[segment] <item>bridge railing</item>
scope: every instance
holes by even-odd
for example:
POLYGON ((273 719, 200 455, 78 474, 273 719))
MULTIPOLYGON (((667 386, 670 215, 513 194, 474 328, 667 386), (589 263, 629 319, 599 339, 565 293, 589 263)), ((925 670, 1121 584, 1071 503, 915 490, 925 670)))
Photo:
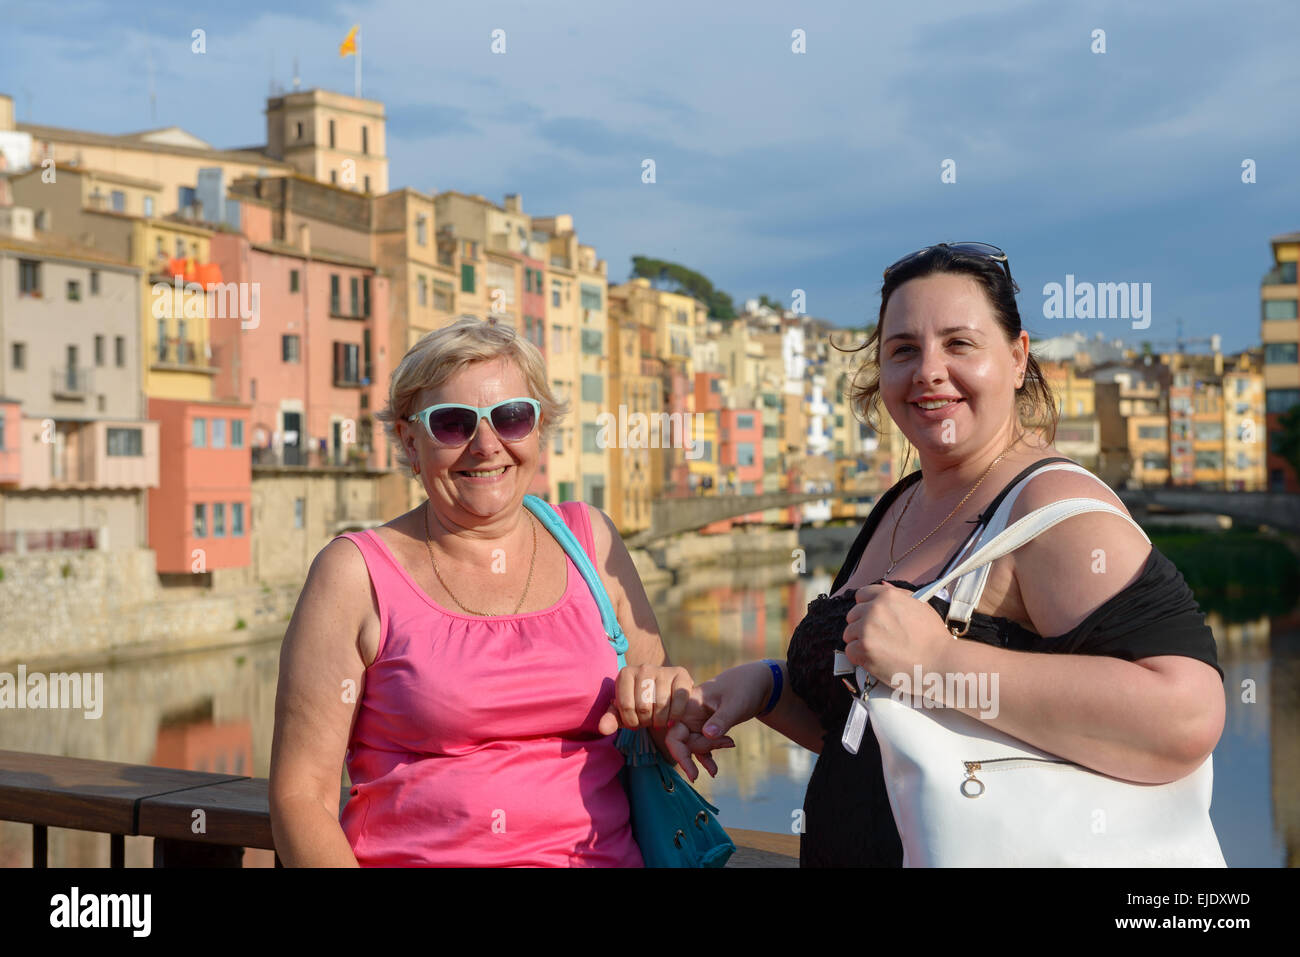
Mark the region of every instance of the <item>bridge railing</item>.
MULTIPOLYGON (((153 867, 241 867, 245 847, 274 849, 270 818, 267 779, 13 751, 0 751, 0 819, 32 825, 32 868, 48 868, 48 827, 105 833, 109 836, 110 868, 125 868, 125 835, 154 837, 153 867)), ((797 867, 798 837, 791 835, 728 828, 738 850, 728 866, 749 867, 797 867)), ((348 789, 340 788, 340 814, 348 799, 348 789)), ((274 866, 282 866, 277 854, 274 866)))

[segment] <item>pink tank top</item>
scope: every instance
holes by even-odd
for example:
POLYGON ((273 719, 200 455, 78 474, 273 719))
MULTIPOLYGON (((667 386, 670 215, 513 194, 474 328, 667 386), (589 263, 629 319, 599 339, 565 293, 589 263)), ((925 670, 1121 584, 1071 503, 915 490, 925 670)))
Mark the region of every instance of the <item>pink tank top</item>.
MULTIPOLYGON (((376 659, 366 671, 363 692, 345 758, 352 791, 339 822, 361 866, 644 866, 630 828, 628 802, 620 778, 623 755, 596 727, 612 696, 618 658, 603 630, 597 605, 579 571, 566 556, 567 586, 559 603, 538 612, 484 618, 439 607, 413 580, 382 540, 370 531, 343 534, 362 551, 377 601, 381 631, 376 659)), ((586 505, 571 501, 558 508, 590 557, 595 552, 586 505)))

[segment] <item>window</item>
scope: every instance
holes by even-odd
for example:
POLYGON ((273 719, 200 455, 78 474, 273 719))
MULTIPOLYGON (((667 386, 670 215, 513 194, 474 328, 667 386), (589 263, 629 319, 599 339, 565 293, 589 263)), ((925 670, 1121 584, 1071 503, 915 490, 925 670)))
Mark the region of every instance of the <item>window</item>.
POLYGON ((206 525, 206 505, 202 504, 194 504, 194 528, 193 533, 195 538, 204 538, 207 536, 206 525))
POLYGON ((185 251, 184 240, 179 237, 175 239, 175 258, 185 258, 185 251))
POLYGON ((421 214, 416 217, 416 240, 418 244, 423 246, 427 244, 428 237, 427 232, 428 221, 425 215, 421 214))
POLYGON ((359 385, 359 347, 355 344, 334 342, 334 385, 359 385))
POLYGON ((113 190, 110 195, 111 205, 113 211, 118 212, 125 212, 125 203, 126 197, 124 192, 119 190, 113 190))
POLYGON ((720 378, 712 378, 710 381, 710 391, 715 394, 721 394, 721 382, 720 378))
POLYGON ((336 127, 334 119, 330 119, 328 122, 328 139, 330 148, 334 148, 336 144, 336 127))
POLYGON ((470 264, 462 264, 461 269, 461 291, 472 294, 475 290, 475 275, 474 266, 470 264))
POLYGON ((212 523, 213 527, 213 537, 225 537, 225 507, 224 503, 216 503, 212 505, 213 511, 212 523))
POLYGON ((1300 404, 1300 389, 1271 389, 1266 391, 1266 413, 1285 413, 1295 406, 1300 404))
POLYGON ((340 315, 340 277, 336 274, 331 274, 330 279, 330 309, 331 315, 340 315))
POLYGON ((369 175, 364 175, 364 190, 367 194, 371 192, 371 179, 369 175))
POLYGON ((1140 425, 1138 428, 1138 439, 1163 440, 1167 438, 1167 428, 1163 425, 1140 425))
POLYGON ((94 338, 94 357, 96 366, 101 368, 104 364, 104 349, 105 343, 104 336, 97 334, 94 338))
POLYGON ((562 455, 564 451, 564 446, 563 441, 562 430, 558 429, 554 432, 553 453, 557 455, 562 455))
POLYGON ((161 236, 155 236, 155 250, 156 258, 161 259, 165 258, 165 249, 164 238, 161 236))
POLYGON ((1297 319, 1297 299, 1281 299, 1279 300, 1264 300, 1262 304, 1263 308, 1263 319, 1267 320, 1276 319, 1297 319))
POLYGON ((1200 441, 1222 441, 1224 437, 1224 430, 1221 422, 1207 422, 1199 421, 1194 423, 1194 430, 1195 438, 1200 441))
POLYGON ((194 418, 192 425, 192 447, 197 448, 202 448, 206 447, 206 419, 202 418, 194 418))
POLYGON ((226 428, 227 420, 223 418, 214 418, 211 423, 211 447, 215 449, 226 447, 226 428))
POLYGON ((19 260, 19 289, 20 295, 39 297, 41 293, 40 280, 40 265, 39 261, 19 260))
POLYGON ((242 503, 233 503, 231 506, 231 533, 232 537, 241 537, 244 533, 244 507, 242 503))
POLYGON ((17 342, 13 342, 11 350, 11 367, 16 371, 21 371, 25 370, 25 343, 17 342))
POLYGON ((142 430, 137 428, 111 428, 106 429, 107 441, 107 456, 136 457, 142 456, 142 430))
POLYGON ((330 180, 331 184, 337 185, 337 170, 330 170, 330 180))
POLYGON ((302 498, 296 498, 294 501, 294 527, 300 529, 304 527, 305 500, 302 498))
POLYGON ((525 275, 525 291, 529 293, 533 292, 532 277, 532 272, 531 268, 525 267, 524 271, 525 275))
POLYGON ((257 382, 256 378, 250 378, 250 397, 253 401, 257 399, 257 382))
POLYGON ((740 466, 752 466, 755 462, 755 448, 753 443, 746 442, 737 444, 737 464, 740 466))
POLYGON ((282 361, 286 363, 296 363, 300 362, 300 336, 293 334, 282 335, 282 361))
POLYGON ((604 351, 603 340, 603 334, 600 330, 594 329, 582 329, 582 350, 585 354, 594 355, 603 355, 604 351))
POLYGON ((90 273, 90 282, 89 287, 91 295, 100 295, 100 273, 96 270, 92 270, 90 273))
POLYGON ((1168 468, 1168 457, 1162 454, 1154 453, 1145 453, 1142 458, 1142 466, 1143 470, 1163 470, 1168 468))
POLYGON ((1238 397, 1242 396, 1246 391, 1247 381, 1243 378, 1239 377, 1234 380, 1235 384, 1235 395, 1238 397))
POLYGON ((361 152, 364 154, 368 154, 368 128, 364 124, 361 128, 361 152))
POLYGON ((433 302, 434 308, 443 311, 451 311, 453 306, 453 299, 454 291, 452 285, 443 281, 433 280, 433 302))
POLYGON ((753 415, 737 415, 737 430, 751 430, 754 426, 754 419, 753 415))
POLYGON ((5 451, 5 423, 6 419, 4 415, 0 415, 0 451, 5 451))
POLYGON ((350 315, 357 318, 360 314, 359 309, 359 281, 358 277, 354 276, 350 278, 350 315))
POLYGON ((115 349, 115 365, 120 368, 125 367, 125 337, 121 336, 116 336, 114 345, 115 349))
POLYGON ((580 296, 582 309, 598 310, 602 308, 602 304, 603 298, 601 288, 585 283, 581 285, 580 296))
POLYGON ((597 440, 598 439, 599 427, 593 423, 583 423, 583 451, 589 453, 594 453, 602 451, 597 440))
POLYGON ((561 306, 561 284, 557 281, 553 280, 551 294, 552 306, 557 308, 561 306))
POLYGON ((299 121, 295 123, 295 138, 301 140, 303 137, 303 123, 299 121))
POLYGON ((299 269, 291 269, 289 276, 289 289, 290 293, 298 293, 300 288, 299 283, 299 269))
POLYGON ((590 402, 602 402, 604 398, 604 379, 598 375, 582 374, 582 400, 590 402))
POLYGON ((80 292, 80 281, 72 280, 67 281, 67 299, 70 301, 80 301, 81 297, 80 292))
POLYGON ((362 315, 368 318, 371 314, 370 276, 362 276, 362 315))
POLYGON ((1223 468, 1222 453, 1217 450, 1212 450, 1208 451, 1199 451, 1195 453, 1195 468, 1199 470, 1208 469, 1219 470, 1223 468))
POLYGON ((1295 364, 1298 360, 1298 343, 1267 343, 1265 347, 1265 364, 1295 364))
POLYGON ((143 214, 145 218, 151 218, 154 213, 154 198, 146 195, 143 199, 143 214))
POLYGON ((242 449, 244 446, 243 432, 244 422, 240 419, 232 419, 230 423, 231 429, 231 438, 230 447, 233 449, 242 449))
POLYGON ((371 352, 371 341, 369 329, 363 329, 362 357, 362 376, 363 384, 369 384, 372 377, 371 352))

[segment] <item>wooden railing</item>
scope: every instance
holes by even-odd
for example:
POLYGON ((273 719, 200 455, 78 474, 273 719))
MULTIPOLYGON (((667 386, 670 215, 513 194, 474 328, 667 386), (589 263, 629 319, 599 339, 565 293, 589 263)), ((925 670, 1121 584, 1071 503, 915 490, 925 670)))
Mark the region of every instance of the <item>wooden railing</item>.
MULTIPOLYGON (((32 824, 32 867, 48 867, 48 827, 56 827, 109 834, 110 868, 125 867, 125 835, 154 837, 154 867, 241 867, 245 847, 274 849, 270 821, 267 779, 0 750, 0 820, 32 824)), ((738 849, 728 867, 795 867, 798 859, 798 836, 727 828, 738 849)), ((348 800, 348 789, 340 788, 340 812, 348 800)))

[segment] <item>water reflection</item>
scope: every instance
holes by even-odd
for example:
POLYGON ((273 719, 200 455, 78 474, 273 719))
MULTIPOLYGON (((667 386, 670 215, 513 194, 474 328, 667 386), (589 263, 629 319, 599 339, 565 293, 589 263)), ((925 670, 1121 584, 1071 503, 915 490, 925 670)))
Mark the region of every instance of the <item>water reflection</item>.
MULTIPOLYGON (((279 649, 278 635, 238 647, 92 665, 76 669, 104 671, 105 708, 99 720, 86 720, 80 711, 7 710, 0 714, 0 748, 264 777, 268 776, 279 649)), ((1300 855, 1300 607, 1283 616, 1251 615, 1235 591, 1229 620, 1209 602, 1201 601, 1218 642, 1228 695, 1226 728, 1215 756, 1215 789, 1212 816, 1230 866, 1296 865, 1300 855)), ((813 598, 830 589, 835 568, 828 564, 797 576, 789 566, 693 569, 672 587, 651 595, 671 659, 701 681, 732 665, 765 657, 784 657, 787 640, 813 598)), ((732 731, 738 748, 719 753, 720 778, 701 777, 700 790, 723 810, 724 825, 788 833, 798 827, 801 804, 815 756, 755 721, 732 731)), ((50 829, 51 866, 108 866, 108 840, 102 834, 50 829)), ((30 865, 31 828, 3 821, 0 825, 0 866, 30 865)), ((152 839, 127 837, 127 866, 150 866, 152 839)), ((245 866, 270 866, 270 851, 247 851, 245 866)))

